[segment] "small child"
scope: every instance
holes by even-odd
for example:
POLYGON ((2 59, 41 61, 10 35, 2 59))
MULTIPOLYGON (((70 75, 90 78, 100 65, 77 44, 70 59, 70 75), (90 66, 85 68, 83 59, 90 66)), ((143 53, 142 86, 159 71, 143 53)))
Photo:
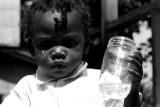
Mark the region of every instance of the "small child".
MULTIPOLYGON (((87 33, 89 33, 91 22, 90 14, 89 13, 89 9, 86 5, 82 0, 36 0, 31 6, 27 11, 26 9, 24 20, 22 18, 22 27, 24 31, 24 35, 27 37, 31 44, 33 53, 35 57, 38 66, 36 74, 23 77, 13 89, 4 101, 0 107, 102 107, 101 99, 98 85, 100 70, 93 69, 87 68, 87 62, 83 61, 83 56, 87 53, 88 49, 88 40, 87 33)), ((132 72, 135 78, 131 91, 127 98, 125 99, 125 103, 124 107, 140 107, 139 96, 138 88, 142 77, 142 61, 141 54, 136 51, 130 58, 135 65, 135 71, 132 72)), ((108 107, 107 102, 105 107, 108 107)))

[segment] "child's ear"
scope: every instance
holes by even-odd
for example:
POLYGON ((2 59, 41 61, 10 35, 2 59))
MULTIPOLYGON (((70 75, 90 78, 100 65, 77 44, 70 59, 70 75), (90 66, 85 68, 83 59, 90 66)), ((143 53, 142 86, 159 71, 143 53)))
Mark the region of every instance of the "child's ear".
POLYGON ((25 44, 25 46, 28 50, 33 57, 35 55, 33 46, 31 37, 25 36, 23 37, 25 44))
POLYGON ((85 57, 88 53, 90 48, 91 42, 90 40, 86 40, 84 46, 84 55, 85 57))

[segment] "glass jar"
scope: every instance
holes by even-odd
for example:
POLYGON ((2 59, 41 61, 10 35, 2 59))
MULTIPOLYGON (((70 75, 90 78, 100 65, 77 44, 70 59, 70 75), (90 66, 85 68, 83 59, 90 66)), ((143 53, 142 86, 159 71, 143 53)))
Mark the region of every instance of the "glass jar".
POLYGON ((110 98, 115 99, 124 99, 129 93, 131 89, 132 83, 132 79, 128 71, 129 70, 129 66, 128 57, 130 55, 135 51, 136 47, 135 43, 132 39, 122 36, 116 36, 112 38, 111 38, 108 43, 107 48, 104 55, 101 69, 100 82, 99 84, 100 90, 105 100, 106 99, 110 98))

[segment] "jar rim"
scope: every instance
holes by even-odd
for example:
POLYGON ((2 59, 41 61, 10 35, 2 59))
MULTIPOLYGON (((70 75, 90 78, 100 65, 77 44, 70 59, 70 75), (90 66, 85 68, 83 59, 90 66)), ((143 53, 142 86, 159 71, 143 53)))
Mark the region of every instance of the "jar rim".
POLYGON ((107 47, 114 45, 112 44, 116 42, 117 43, 122 44, 120 45, 125 44, 135 47, 136 47, 136 44, 134 40, 130 38, 123 36, 115 36, 111 38, 108 43, 107 47))

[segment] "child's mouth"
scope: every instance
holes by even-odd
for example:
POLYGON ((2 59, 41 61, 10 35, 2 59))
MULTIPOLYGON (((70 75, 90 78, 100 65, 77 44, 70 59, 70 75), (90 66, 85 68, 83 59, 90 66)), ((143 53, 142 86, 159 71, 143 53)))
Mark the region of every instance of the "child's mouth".
POLYGON ((67 66, 60 64, 54 64, 54 65, 50 67, 53 69, 63 69, 67 67, 67 66))

